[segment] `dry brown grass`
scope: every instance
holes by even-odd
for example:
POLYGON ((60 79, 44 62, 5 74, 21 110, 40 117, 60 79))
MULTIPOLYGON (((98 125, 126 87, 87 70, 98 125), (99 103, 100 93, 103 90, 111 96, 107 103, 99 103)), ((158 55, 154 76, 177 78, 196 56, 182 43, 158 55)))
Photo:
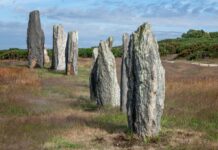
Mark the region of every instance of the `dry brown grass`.
MULTIPOLYGON (((91 59, 79 59, 79 76, 75 77, 70 76, 66 76, 62 73, 44 69, 30 70, 22 66, 26 62, 8 62, 0 63, 0 66, 8 66, 0 68, 0 149, 77 149, 174 149, 216 149, 218 146, 216 135, 217 131, 218 105, 218 70, 213 68, 206 68, 182 63, 174 64, 164 64, 166 71, 167 85, 165 109, 162 123, 163 125, 163 130, 158 138, 150 139, 146 142, 140 141, 135 137, 128 133, 125 114, 119 113, 118 109, 106 108, 108 109, 98 109, 95 104, 89 101, 88 77, 91 64, 91 59)), ((117 63, 118 78, 120 78, 120 59, 116 59, 117 63)))
POLYGON ((1 85, 6 84, 20 85, 31 86, 31 87, 34 86, 34 87, 39 86, 40 82, 40 81, 37 75, 32 71, 26 68, 9 68, 3 67, 1 68, 0 69, 0 83, 1 85))
POLYGON ((21 115, 22 114, 28 113, 24 107, 22 105, 27 106, 29 105, 25 105, 31 96, 37 91, 39 91, 40 87, 40 80, 38 76, 32 71, 26 68, 13 67, 11 68, 1 67, 0 70, 0 93, 1 97, 0 102, 0 112, 5 115, 10 114, 10 115, 15 114, 21 115))
POLYGON ((167 77, 166 80, 167 80, 166 99, 166 104, 164 112, 164 125, 166 122, 166 127, 175 128, 182 128, 195 129, 193 130, 204 132, 204 137, 208 139, 212 139, 216 141, 218 140, 218 79, 218 69, 216 68, 201 67, 193 65, 187 64, 181 62, 181 63, 170 64, 166 63, 165 65, 167 77))
MULTIPOLYGON (((190 112, 195 113, 200 113, 201 111, 210 112, 212 111, 215 112, 218 110, 218 78, 217 73, 218 75, 218 69, 216 68, 205 68, 187 64, 180 63, 178 64, 165 64, 167 78, 166 79, 167 88, 166 91, 166 99, 167 103, 166 104, 170 103, 174 103, 176 107, 177 108, 171 108, 174 109, 185 110, 181 112, 185 115, 189 115, 188 114, 184 114, 186 109, 191 116, 190 112)), ((205 114, 206 113, 202 113, 202 118, 205 114)))

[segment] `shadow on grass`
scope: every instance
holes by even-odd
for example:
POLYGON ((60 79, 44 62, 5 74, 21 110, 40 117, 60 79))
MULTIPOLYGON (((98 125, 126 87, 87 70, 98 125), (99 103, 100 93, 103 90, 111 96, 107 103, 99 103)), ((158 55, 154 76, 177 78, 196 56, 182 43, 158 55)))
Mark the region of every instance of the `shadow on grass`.
POLYGON ((70 104, 71 108, 74 109, 80 109, 86 112, 97 112, 97 116, 89 118, 90 117, 83 117, 85 118, 78 117, 73 115, 68 117, 67 120, 77 122, 79 122, 93 128, 99 128, 105 130, 110 133, 117 132, 128 132, 127 123, 127 119, 126 114, 120 112, 119 109, 120 108, 113 108, 109 106, 101 107, 97 106, 95 102, 86 97, 80 97, 78 101, 75 101, 70 104))
POLYGON ((66 75, 65 71, 57 71, 53 69, 48 68, 47 70, 48 72, 53 74, 56 75, 66 75))
POLYGON ((91 128, 102 129, 108 132, 109 133, 126 133, 128 130, 126 123, 123 123, 123 121, 118 119, 123 118, 121 117, 116 117, 116 115, 109 115, 105 114, 107 115, 101 115, 97 117, 85 118, 87 117, 80 117, 73 115, 69 116, 66 118, 68 122, 77 123, 79 123, 81 125, 91 127, 91 128))
POLYGON ((70 103, 70 107, 73 109, 82 109, 83 111, 94 112, 100 110, 100 107, 97 106, 95 102, 89 100, 89 98, 81 96, 79 96, 77 101, 74 101, 70 103))

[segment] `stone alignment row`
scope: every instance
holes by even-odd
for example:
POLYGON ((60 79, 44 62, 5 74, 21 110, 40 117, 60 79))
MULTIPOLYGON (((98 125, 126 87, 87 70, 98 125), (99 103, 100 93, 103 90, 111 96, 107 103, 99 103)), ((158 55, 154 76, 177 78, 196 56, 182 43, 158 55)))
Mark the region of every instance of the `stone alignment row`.
MULTIPOLYGON (((93 62, 90 75, 90 96, 91 100, 96 101, 97 105, 102 106, 110 105, 115 107, 119 107, 122 112, 127 113, 128 123, 129 129, 134 133, 143 138, 157 136, 160 130, 161 118, 164 109, 165 89, 165 71, 161 63, 158 45, 152 32, 150 24, 144 22, 129 38, 128 34, 123 34, 123 53, 121 69, 121 91, 118 83, 116 69, 116 63, 115 58, 112 52, 113 42, 113 38, 109 37, 106 41, 101 41, 98 47, 93 50, 93 62)), ((61 70, 66 70, 66 74, 71 75, 77 75, 78 71, 77 63, 78 55, 78 32, 69 32, 67 38, 62 25, 53 26, 53 51, 52 68, 58 71, 61 70)), ((29 16, 29 21, 27 33, 27 44, 29 55, 28 57, 29 61, 29 67, 31 68, 44 66, 46 50, 44 48, 44 33, 41 26, 39 11, 32 11, 29 16)))
POLYGON ((117 85, 116 68, 115 60, 111 50, 113 41, 111 37, 105 42, 100 42, 99 47, 93 50, 93 63, 90 78, 90 96, 91 100, 96 101, 97 105, 104 106, 106 105, 119 106, 122 112, 127 113, 129 129, 134 133, 143 138, 157 136, 160 130, 160 124, 164 106, 165 92, 165 71, 161 63, 157 42, 151 30, 150 24, 144 22, 129 38, 128 34, 123 34, 123 52, 121 68, 121 91, 117 85), (116 92, 119 91, 120 95, 116 92))
MULTIPOLYGON (((52 59, 52 63, 51 68, 57 71, 61 71, 66 70, 66 74, 69 75, 77 75, 78 73, 77 60, 78 62, 78 32, 69 32, 67 36, 62 25, 54 25, 53 28, 53 44, 52 59)), ((27 32, 27 43, 28 53, 29 67, 32 68, 39 67, 43 68, 45 63, 50 63, 49 58, 47 54, 47 50, 45 49, 44 48, 44 41, 45 43, 44 33, 41 27, 40 16, 40 15, 39 11, 32 11, 29 16, 29 20, 27 32)))

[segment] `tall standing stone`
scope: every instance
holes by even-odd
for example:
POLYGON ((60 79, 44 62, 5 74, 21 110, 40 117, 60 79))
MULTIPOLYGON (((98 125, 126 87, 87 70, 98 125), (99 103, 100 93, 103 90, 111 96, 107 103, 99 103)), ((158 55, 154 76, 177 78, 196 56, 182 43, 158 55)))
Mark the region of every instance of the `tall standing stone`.
POLYGON ((158 49, 158 45, 151 30, 150 24, 145 23, 139 27, 137 31, 132 34, 130 38, 130 47, 128 53, 127 65, 128 79, 128 95, 127 104, 128 124, 130 129, 141 137, 152 137, 157 136, 160 130, 161 117, 163 112, 165 95, 165 71, 161 63, 158 49))
POLYGON ((77 75, 78 73, 78 32, 69 32, 68 35, 67 45, 66 52, 66 74, 69 75, 77 75))
POLYGON ((112 51, 113 41, 113 37, 111 36, 107 39, 106 43, 107 42, 109 49, 111 49, 112 51))
POLYGON ((93 60, 93 66, 96 61, 98 56, 98 48, 94 48, 93 51, 93 56, 92 54, 93 60))
POLYGON ((39 67, 43 67, 44 65, 44 44, 45 40, 44 33, 41 26, 40 18, 40 14, 38 10, 30 12, 29 16, 29 20, 27 32, 27 45, 28 53, 29 67, 32 68, 39 66, 39 67))
POLYGON ((59 71, 65 70, 66 66, 65 56, 66 42, 67 41, 66 34, 64 31, 64 29, 62 25, 54 25, 53 28, 53 49, 52 64, 52 68, 59 71))
POLYGON ((119 85, 117 80, 116 69, 116 65, 115 58, 110 49, 107 41, 101 41, 99 45, 98 52, 98 56, 92 70, 90 82, 90 87, 91 98, 93 97, 96 101, 98 105, 103 106, 107 105, 116 106, 120 106, 120 90, 119 85))
POLYGON ((120 108, 122 112, 127 112, 127 105, 126 107, 127 102, 127 98, 128 84, 128 80, 126 68, 126 63, 125 63, 127 58, 127 54, 129 46, 129 36, 126 32, 123 36, 123 52, 122 56, 121 71, 121 97, 120 101, 121 100, 120 108))
POLYGON ((48 55, 48 52, 46 48, 44 48, 44 63, 46 64, 50 63, 50 59, 48 55))
POLYGON ((93 51, 92 58, 93 56, 93 61, 92 65, 91 70, 89 81, 90 82, 89 87, 90 85, 90 98, 93 102, 94 101, 97 99, 97 94, 96 87, 97 79, 96 81, 97 77, 96 79, 97 73, 97 63, 96 63, 98 55, 98 48, 94 48, 93 51))

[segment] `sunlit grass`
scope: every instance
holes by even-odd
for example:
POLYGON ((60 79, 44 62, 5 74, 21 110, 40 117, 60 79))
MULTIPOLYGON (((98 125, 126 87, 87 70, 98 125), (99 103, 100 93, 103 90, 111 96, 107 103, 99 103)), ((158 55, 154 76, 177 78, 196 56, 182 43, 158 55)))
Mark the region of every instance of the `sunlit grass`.
MULTIPOLYGON (((202 70, 198 68, 188 68, 188 66, 173 66, 171 69, 166 67, 167 73, 167 84, 165 107, 162 119, 162 131, 158 137, 149 139, 145 142, 141 143, 135 139, 133 135, 127 128, 127 118, 126 114, 120 112, 118 108, 114 108, 107 106, 101 108, 96 105, 96 102, 91 101, 89 97, 89 72, 91 60, 84 59, 79 62, 79 76, 67 76, 62 72, 58 72, 47 69, 39 69, 31 70, 21 67, 3 68, 7 71, 1 74, 0 89, 0 147, 7 149, 9 145, 18 145, 22 143, 21 149, 85 149, 89 148, 98 149, 115 149, 124 146, 134 149, 134 145, 145 149, 150 145, 160 145, 167 149, 179 149, 180 146, 186 149, 198 149, 205 144, 207 147, 211 145, 203 142, 208 141, 218 142, 218 109, 218 92, 218 79, 214 70, 202 70), (188 134, 190 130, 194 136, 198 138, 198 132, 200 136, 197 141, 204 144, 195 144, 191 142, 185 146, 178 142, 171 143, 173 139, 183 140, 187 138, 193 138, 188 134), (80 140, 77 136, 83 137, 80 140), (176 131, 179 129, 183 131, 176 131)), ((118 59, 117 67, 120 68, 120 60, 118 59)))

